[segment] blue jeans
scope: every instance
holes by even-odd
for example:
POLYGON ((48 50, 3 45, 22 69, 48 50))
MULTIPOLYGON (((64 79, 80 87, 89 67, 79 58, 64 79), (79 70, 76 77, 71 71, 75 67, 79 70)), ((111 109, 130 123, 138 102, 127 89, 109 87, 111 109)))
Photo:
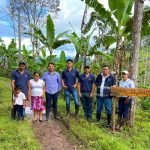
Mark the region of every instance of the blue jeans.
POLYGON ((101 97, 97 97, 97 113, 101 113, 103 109, 103 103, 105 105, 105 109, 107 114, 110 115, 112 114, 112 98, 107 97, 105 98, 101 97))
POLYGON ((75 107, 78 107, 79 105, 78 98, 78 94, 76 89, 74 87, 71 91, 66 89, 65 90, 66 106, 66 108, 70 108, 70 94, 74 95, 73 96, 74 101, 75 105, 75 107))
POLYGON ((24 117, 24 112, 23 105, 14 105, 15 113, 16 111, 18 115, 18 119, 23 119, 24 117))
POLYGON ((58 96, 58 92, 54 94, 50 94, 46 92, 46 112, 49 113, 50 111, 50 110, 52 103, 52 99, 53 101, 53 111, 57 112, 57 106, 58 96))
POLYGON ((123 98, 119 98, 119 103, 118 101, 119 109, 119 114, 118 112, 119 117, 122 117, 123 115, 123 118, 128 118, 128 112, 129 108, 131 105, 131 101, 130 101, 127 103, 125 103, 126 98, 122 97, 123 98))
POLYGON ((83 109, 84 111, 84 115, 86 119, 92 118, 92 98, 91 98, 89 93, 87 94, 82 93, 82 97, 81 97, 83 109))

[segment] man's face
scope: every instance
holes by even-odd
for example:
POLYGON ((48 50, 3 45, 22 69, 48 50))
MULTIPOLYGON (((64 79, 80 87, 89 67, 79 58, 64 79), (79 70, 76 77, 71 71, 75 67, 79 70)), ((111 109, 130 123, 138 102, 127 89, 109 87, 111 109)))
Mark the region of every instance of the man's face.
POLYGON ((85 74, 89 74, 90 72, 90 68, 85 68, 85 74))
POLYGON ((53 64, 49 64, 48 70, 51 72, 53 72, 55 68, 53 64))
POLYGON ((123 72, 122 75, 122 79, 126 80, 127 78, 128 80, 128 74, 127 74, 123 72))
POLYGON ((25 69, 25 65, 24 64, 20 64, 19 66, 19 70, 22 71, 26 70, 25 69))
POLYGON ((67 64, 67 68, 72 68, 73 67, 73 63, 70 61, 68 61, 67 64))
POLYGON ((109 75, 109 68, 107 67, 103 67, 103 75, 109 75))

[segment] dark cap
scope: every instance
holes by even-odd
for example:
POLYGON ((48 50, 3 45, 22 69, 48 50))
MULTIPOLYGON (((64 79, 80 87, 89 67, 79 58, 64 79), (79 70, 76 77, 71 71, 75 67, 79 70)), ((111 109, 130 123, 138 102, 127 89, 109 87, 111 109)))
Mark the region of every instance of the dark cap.
POLYGON ((84 68, 85 69, 89 69, 91 67, 89 65, 85 65, 84 68))
POLYGON ((67 62, 69 62, 69 61, 73 63, 73 60, 71 59, 67 59, 66 63, 67 62))
POLYGON ((20 60, 19 65, 26 65, 26 63, 22 61, 21 62, 20 60))

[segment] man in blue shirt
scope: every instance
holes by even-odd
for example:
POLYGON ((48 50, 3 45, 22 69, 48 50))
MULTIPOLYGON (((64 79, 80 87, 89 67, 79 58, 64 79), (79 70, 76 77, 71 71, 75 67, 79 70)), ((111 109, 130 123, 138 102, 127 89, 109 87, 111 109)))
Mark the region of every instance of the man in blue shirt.
POLYGON ((73 60, 69 59, 67 61, 67 67, 62 73, 62 86, 64 87, 65 91, 66 102, 67 116, 68 118, 70 115, 70 94, 74 95, 73 96, 74 101, 75 105, 75 115, 78 115, 79 107, 78 96, 76 88, 77 86, 76 78, 80 79, 79 78, 79 72, 77 70, 73 68, 73 60))
POLYGON ((91 120, 92 118, 92 100, 94 92, 95 86, 95 79, 94 75, 90 73, 90 68, 89 66, 85 66, 84 68, 85 72, 84 73, 80 75, 78 86, 79 96, 81 97, 82 101, 83 108, 84 112, 84 115, 87 120, 91 120))
POLYGON ((48 122, 49 118, 49 115, 52 102, 53 99, 53 109, 54 119, 58 119, 57 114, 57 105, 58 97, 58 93, 61 89, 62 87, 61 82, 61 78, 59 73, 57 72, 55 72, 55 67, 53 63, 49 63, 48 66, 48 71, 44 73, 43 77, 41 78, 45 81, 46 85, 46 118, 48 122))
POLYGON ((97 91, 97 111, 96 115, 97 121, 100 121, 101 117, 101 113, 103 108, 103 103, 105 106, 105 108, 107 115, 108 126, 110 127, 111 126, 111 122, 112 108, 112 97, 110 95, 110 87, 116 85, 116 80, 110 73, 109 67, 110 66, 106 65, 102 67, 104 68, 103 69, 102 72, 98 75, 96 79, 97 91))
POLYGON ((11 86, 14 93, 15 95, 15 93, 14 89, 16 85, 17 86, 21 87, 21 91, 25 94, 26 98, 28 98, 28 91, 29 85, 30 75, 28 71, 26 70, 26 66, 25 62, 19 62, 19 68, 16 70, 12 72, 11 77, 11 86))

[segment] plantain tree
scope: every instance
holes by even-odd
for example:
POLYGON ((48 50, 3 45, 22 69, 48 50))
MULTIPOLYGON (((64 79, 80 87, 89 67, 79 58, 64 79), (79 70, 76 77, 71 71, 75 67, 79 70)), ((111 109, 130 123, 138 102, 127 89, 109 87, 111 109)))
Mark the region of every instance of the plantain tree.
POLYGON ((52 61, 53 55, 53 50, 63 45, 71 43, 70 42, 70 41, 66 39, 63 39, 63 37, 68 31, 63 32, 59 34, 56 37, 55 32, 54 23, 50 15, 47 16, 46 29, 46 35, 43 34, 41 30, 37 27, 35 25, 31 24, 32 29, 33 27, 34 33, 35 34, 29 33, 24 33, 30 35, 31 35, 35 38, 39 40, 42 44, 42 47, 38 48, 41 49, 41 48, 46 50, 47 48, 49 51, 50 61, 52 61))
MULTIPOLYGON (((125 62, 124 64, 125 58, 125 53, 126 45, 130 43, 131 41, 132 35, 133 17, 131 14, 131 10, 133 6, 134 2, 134 0, 108 0, 109 6, 110 11, 105 9, 103 5, 96 0, 85 0, 86 4, 91 7, 94 8, 95 11, 91 13, 91 17, 90 17, 89 21, 86 26, 85 31, 86 33, 89 29, 90 31, 91 26, 98 20, 100 20, 104 22, 111 27, 111 34, 109 34, 102 39, 98 39, 100 40, 104 43, 102 44, 106 44, 106 47, 109 47, 111 44, 116 43, 116 47, 114 53, 114 68, 116 72, 116 77, 120 76, 119 72, 120 74, 121 69, 125 67, 125 62)), ((150 11, 147 7, 144 12, 143 22, 142 31, 142 36, 148 35, 150 34, 149 29, 149 11, 150 11)))

